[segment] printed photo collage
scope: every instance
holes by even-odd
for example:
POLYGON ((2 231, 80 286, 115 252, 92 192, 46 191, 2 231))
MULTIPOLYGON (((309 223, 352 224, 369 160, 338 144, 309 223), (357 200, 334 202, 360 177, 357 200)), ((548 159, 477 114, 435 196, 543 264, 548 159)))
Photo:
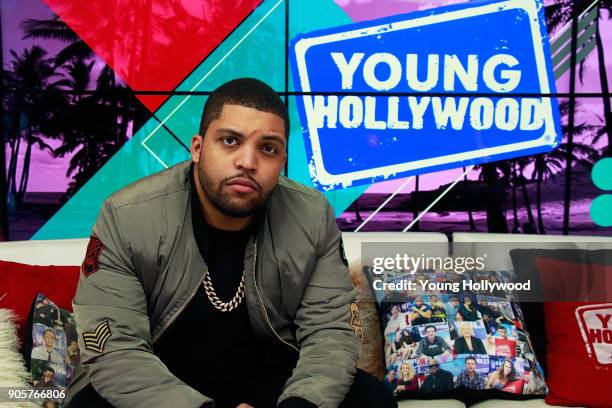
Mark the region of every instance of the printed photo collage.
POLYGON ((384 383, 396 394, 412 391, 431 393, 449 391, 456 387, 475 389, 495 389, 518 394, 540 394, 546 391, 543 373, 536 359, 525 328, 522 314, 514 296, 501 292, 431 291, 423 290, 420 281, 439 282, 455 282, 465 279, 511 282, 514 278, 513 272, 443 273, 431 271, 421 273, 384 276, 384 282, 414 281, 418 289, 405 291, 387 290, 375 291, 384 332, 384 345, 387 373, 384 383))
MULTIPOLYGON (((38 294, 34 304, 32 331, 31 369, 32 377, 32 387, 37 388, 51 388, 65 391, 74 374, 76 367, 80 360, 80 353, 76 328, 73 316, 69 312, 58 307, 43 294, 38 294)), ((61 407, 61 398, 44 400, 42 406, 50 406, 61 407)))

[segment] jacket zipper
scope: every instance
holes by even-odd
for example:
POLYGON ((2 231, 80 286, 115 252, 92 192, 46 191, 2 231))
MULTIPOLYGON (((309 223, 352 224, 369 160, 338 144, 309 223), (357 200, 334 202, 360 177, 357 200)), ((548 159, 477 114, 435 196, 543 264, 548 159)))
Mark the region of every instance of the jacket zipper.
POLYGON ((264 316, 269 327, 277 338, 283 343, 293 349, 299 353, 299 349, 293 345, 282 339, 275 330, 271 324, 264 304, 257 286, 255 271, 256 272, 257 245, 258 244, 254 243, 254 251, 253 272, 253 277, 255 289, 259 299, 261 308, 262 308, 264 316))
MULTIPOLYGON (((202 283, 203 279, 201 279, 197 287, 193 290, 186 302, 181 306, 175 314, 162 328, 154 338, 152 338, 152 344, 156 342, 167 329, 176 319, 195 295, 199 288, 202 283)), ((73 395, 73 397, 83 390, 86 386, 90 384, 90 382, 88 382, 77 390, 73 395)), ((71 402, 73 401, 70 401, 66 408, 70 408, 71 402)))
POLYGON ((174 315, 158 332, 152 339, 152 343, 155 343, 167 329, 176 319, 190 302, 197 292, 202 284, 203 277, 195 288, 191 293, 189 297, 181 306, 174 315))

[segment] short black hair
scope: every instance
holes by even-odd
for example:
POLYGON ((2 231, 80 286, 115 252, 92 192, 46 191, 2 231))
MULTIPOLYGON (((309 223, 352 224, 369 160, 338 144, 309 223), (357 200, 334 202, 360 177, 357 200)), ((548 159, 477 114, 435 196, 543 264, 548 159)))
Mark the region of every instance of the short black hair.
POLYGON ((437 330, 435 326, 433 325, 427 325, 426 327, 425 325, 424 331, 425 329, 425 333, 429 328, 433 328, 436 333, 437 331, 437 330))
POLYGON ((477 361, 475 357, 473 356, 467 356, 464 361, 467 363, 468 360, 473 360, 475 364, 476 362, 477 364, 477 361))
POLYGON ((270 86, 259 80, 252 78, 238 78, 230 81, 220 86, 211 93, 205 104, 201 120, 199 134, 204 136, 211 122, 220 117, 223 106, 227 104, 243 106, 274 114, 282 118, 284 122, 286 141, 288 142, 290 126, 289 116, 285 105, 280 97, 270 86))

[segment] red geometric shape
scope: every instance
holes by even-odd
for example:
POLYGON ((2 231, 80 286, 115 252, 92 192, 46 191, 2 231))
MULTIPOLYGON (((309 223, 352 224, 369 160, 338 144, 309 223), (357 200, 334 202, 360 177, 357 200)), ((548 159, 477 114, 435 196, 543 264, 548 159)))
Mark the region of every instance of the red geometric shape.
MULTIPOLYGON (((263 0, 244 0, 237 2, 221 0, 101 0, 44 0, 52 10, 110 66, 133 90, 158 91, 172 91, 216 48, 263 0)), ((139 100, 151 111, 155 111, 168 97, 163 95, 139 96, 139 100)))

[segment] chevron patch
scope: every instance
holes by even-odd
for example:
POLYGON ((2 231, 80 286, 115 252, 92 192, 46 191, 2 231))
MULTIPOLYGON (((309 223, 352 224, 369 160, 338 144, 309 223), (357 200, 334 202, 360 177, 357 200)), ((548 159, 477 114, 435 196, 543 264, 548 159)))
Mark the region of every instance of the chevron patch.
POLYGON ((105 345, 107 341, 111 336, 111 332, 110 327, 108 320, 106 320, 98 325, 93 331, 83 332, 83 337, 86 350, 102 353, 105 345))

